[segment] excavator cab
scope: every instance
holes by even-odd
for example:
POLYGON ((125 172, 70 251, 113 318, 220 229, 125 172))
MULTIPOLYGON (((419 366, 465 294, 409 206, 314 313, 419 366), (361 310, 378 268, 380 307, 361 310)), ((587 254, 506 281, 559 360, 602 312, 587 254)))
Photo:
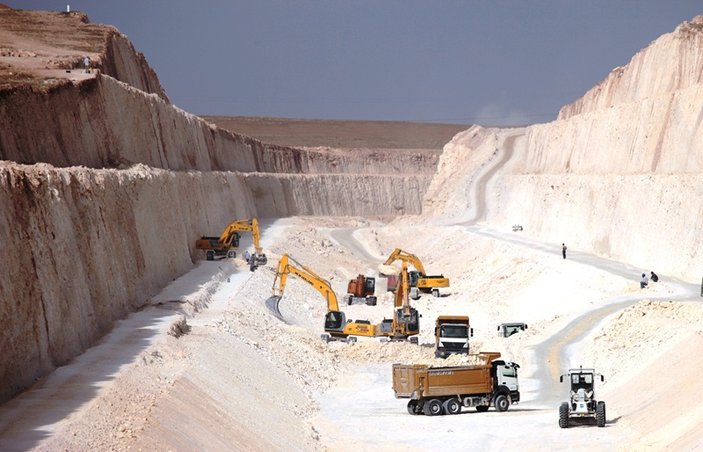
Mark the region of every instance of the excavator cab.
POLYGON ((408 275, 409 285, 411 287, 416 287, 419 279, 423 274, 417 271, 408 271, 408 275))
POLYGON ((328 311, 325 317, 325 321, 324 326, 325 331, 337 331, 341 332, 343 330, 346 323, 346 317, 344 313, 340 311, 328 311))

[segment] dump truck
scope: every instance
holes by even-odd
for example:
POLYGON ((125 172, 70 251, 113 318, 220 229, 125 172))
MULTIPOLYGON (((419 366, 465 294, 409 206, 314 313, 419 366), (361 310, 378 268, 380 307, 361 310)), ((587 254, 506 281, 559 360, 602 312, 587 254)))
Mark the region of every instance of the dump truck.
POLYGON ((485 412, 493 405, 497 411, 506 411, 511 404, 519 403, 520 397, 518 379, 518 364, 501 360, 499 352, 482 352, 477 355, 482 364, 450 367, 430 367, 426 365, 415 365, 393 364, 392 373, 393 388, 396 398, 408 398, 407 410, 410 415, 424 414, 430 416, 449 414, 460 414, 462 407, 475 407, 478 412, 485 412))
POLYGON ((440 358, 445 358, 452 354, 469 354, 469 338, 473 335, 473 331, 470 327, 469 316, 455 316, 443 315, 436 318, 435 333, 435 357, 440 358))
MULTIPOLYGON (((432 293, 433 296, 440 297, 440 288, 449 287, 449 279, 441 275, 427 275, 425 271, 424 266, 418 257, 413 254, 409 253, 398 248, 396 248, 382 265, 387 266, 398 260, 412 265, 416 269, 409 271, 410 287, 424 293, 432 293)), ((392 286, 389 281, 388 289, 392 291, 395 286, 392 286)), ((416 299, 414 295, 411 298, 416 299)))
POLYGON ((368 277, 360 274, 355 278, 350 280, 347 287, 347 293, 344 297, 344 301, 349 305, 356 303, 364 303, 370 306, 375 306, 377 303, 377 298, 375 295, 375 277, 368 277))

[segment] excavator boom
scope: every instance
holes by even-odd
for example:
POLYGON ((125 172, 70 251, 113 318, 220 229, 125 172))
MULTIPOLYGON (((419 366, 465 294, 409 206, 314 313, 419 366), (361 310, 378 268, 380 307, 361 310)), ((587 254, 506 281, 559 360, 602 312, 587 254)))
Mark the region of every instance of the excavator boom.
POLYGON ((415 271, 409 272, 410 282, 410 287, 417 287, 421 292, 432 293, 436 296, 439 296, 439 288, 449 287, 449 279, 441 275, 427 275, 423 265, 419 258, 413 254, 404 251, 398 248, 395 248, 383 265, 390 265, 397 260, 415 266, 415 271))
POLYGON ((408 263, 413 265, 417 271, 421 273, 424 276, 426 273, 423 265, 419 258, 413 254, 404 251, 398 248, 396 248, 390 255, 383 265, 390 265, 397 260, 408 263))
POLYGON ((319 276, 308 268, 294 261, 288 254, 284 254, 279 261, 279 262, 273 285, 273 292, 274 296, 282 297, 284 292, 288 274, 293 274, 301 278, 309 284, 323 296, 327 303, 328 311, 339 311, 339 305, 335 294, 328 281, 319 276), (292 261, 299 266, 291 264, 292 261))

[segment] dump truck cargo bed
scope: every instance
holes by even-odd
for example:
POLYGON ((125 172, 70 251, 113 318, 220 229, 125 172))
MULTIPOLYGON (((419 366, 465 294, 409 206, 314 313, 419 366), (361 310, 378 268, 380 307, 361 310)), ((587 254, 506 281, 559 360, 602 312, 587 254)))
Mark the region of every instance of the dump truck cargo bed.
POLYGON ((397 398, 409 398, 416 399, 461 394, 485 394, 492 393, 491 365, 462 366, 450 367, 438 367, 432 368, 425 365, 408 365, 394 364, 393 369, 393 387, 397 398))

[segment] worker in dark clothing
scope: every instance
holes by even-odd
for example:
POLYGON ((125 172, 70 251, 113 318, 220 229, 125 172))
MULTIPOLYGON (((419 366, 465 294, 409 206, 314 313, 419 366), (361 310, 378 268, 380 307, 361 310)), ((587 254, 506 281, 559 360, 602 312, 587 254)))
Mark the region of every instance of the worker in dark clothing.
POLYGON ((562 255, 564 260, 566 257, 566 252, 567 248, 565 244, 563 242, 562 245, 562 255))
POLYGON ((652 282, 658 282, 659 278, 658 275, 657 275, 652 271, 650 275, 650 278, 652 282))

